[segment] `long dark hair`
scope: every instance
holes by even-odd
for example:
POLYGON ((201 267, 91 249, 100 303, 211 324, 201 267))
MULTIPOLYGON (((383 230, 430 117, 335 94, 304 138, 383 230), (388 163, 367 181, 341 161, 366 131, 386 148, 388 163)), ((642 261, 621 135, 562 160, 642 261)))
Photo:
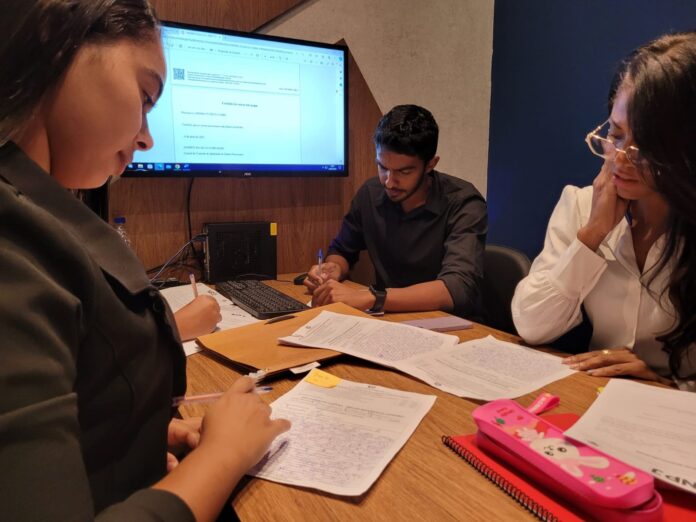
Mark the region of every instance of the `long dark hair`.
POLYGON ((18 134, 35 109, 41 99, 53 85, 57 83, 72 61, 78 49, 86 43, 105 43, 124 38, 144 40, 156 37, 158 24, 154 10, 147 0, 7 0, 8 6, 0 20, 0 33, 2 37, 0 44, 0 135, 0 145, 18 134))
POLYGON ((689 352, 689 346, 696 341, 696 32, 685 32, 662 36, 635 51, 626 62, 624 76, 634 91, 628 105, 628 119, 635 143, 648 161, 656 189, 663 195, 670 207, 666 237, 666 246, 658 263, 658 271, 670 265, 667 293, 676 312, 675 326, 668 332, 658 337, 669 354, 669 362, 672 373, 678 376, 682 361, 689 352))

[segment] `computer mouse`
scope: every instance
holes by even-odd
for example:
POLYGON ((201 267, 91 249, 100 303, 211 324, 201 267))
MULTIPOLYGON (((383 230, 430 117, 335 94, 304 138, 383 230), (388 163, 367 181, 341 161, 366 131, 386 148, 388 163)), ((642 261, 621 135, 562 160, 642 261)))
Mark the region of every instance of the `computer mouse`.
POLYGON ((302 285, 305 279, 308 275, 307 273, 302 273, 294 278, 293 281, 294 285, 302 285))

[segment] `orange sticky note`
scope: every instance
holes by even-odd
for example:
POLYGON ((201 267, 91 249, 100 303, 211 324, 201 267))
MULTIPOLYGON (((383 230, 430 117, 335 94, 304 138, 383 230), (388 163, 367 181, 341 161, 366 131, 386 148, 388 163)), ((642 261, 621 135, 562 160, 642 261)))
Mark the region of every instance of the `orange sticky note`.
POLYGON ((304 380, 314 385, 326 388, 332 388, 341 382, 340 378, 321 370, 313 369, 307 376, 304 380))

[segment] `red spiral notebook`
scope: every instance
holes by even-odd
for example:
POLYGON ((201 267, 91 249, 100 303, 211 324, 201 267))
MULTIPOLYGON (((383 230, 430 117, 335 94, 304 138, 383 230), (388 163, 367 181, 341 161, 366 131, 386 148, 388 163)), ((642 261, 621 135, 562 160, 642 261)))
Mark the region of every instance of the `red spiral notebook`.
MULTIPOLYGON (((542 521, 554 522, 577 521, 585 520, 582 514, 576 513, 571 505, 560 499, 547 489, 519 474, 506 463, 500 461, 484 452, 476 445, 475 434, 457 436, 443 436, 442 441, 446 445, 481 474, 521 505, 542 521)), ((696 496, 669 489, 659 489, 663 499, 664 521, 682 521, 696 518, 696 496)), ((547 421, 564 430, 569 428, 579 417, 574 414, 544 415, 547 421)))

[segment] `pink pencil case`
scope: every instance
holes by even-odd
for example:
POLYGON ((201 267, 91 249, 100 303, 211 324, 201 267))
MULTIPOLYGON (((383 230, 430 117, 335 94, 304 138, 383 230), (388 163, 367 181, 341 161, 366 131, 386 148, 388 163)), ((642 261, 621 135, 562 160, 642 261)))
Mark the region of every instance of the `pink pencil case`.
POLYGON ((490 402, 474 410, 473 417, 478 427, 476 442, 481 449, 508 463, 547 489, 557 494, 586 513, 601 520, 654 521, 662 519, 662 498, 655 490, 653 476, 625 463, 593 447, 565 437, 561 430, 525 409, 515 401, 503 399, 490 402))

